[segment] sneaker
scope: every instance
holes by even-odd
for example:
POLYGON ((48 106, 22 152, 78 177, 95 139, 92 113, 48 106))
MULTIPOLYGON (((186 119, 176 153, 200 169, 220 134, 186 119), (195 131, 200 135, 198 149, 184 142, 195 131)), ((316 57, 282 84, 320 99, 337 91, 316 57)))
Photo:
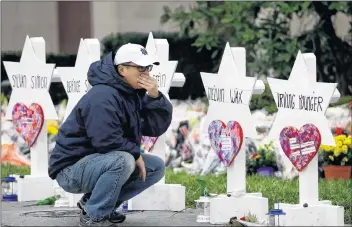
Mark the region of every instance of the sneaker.
POLYGON ((126 217, 126 216, 116 211, 113 211, 107 218, 107 220, 111 222, 112 223, 121 223, 125 221, 126 217))
MULTIPOLYGON (((115 210, 107 217, 105 218, 112 223, 121 223, 125 221, 126 217, 126 216, 120 213, 115 210)), ((83 198, 77 202, 77 206, 82 212, 80 213, 84 213, 84 209, 83 208, 85 204, 87 201, 87 199, 83 198)))
POLYGON ((85 212, 80 212, 80 221, 79 226, 116 226, 115 224, 110 222, 106 219, 101 220, 103 221, 97 222, 96 222, 90 219, 90 217, 86 214, 83 213, 85 212))

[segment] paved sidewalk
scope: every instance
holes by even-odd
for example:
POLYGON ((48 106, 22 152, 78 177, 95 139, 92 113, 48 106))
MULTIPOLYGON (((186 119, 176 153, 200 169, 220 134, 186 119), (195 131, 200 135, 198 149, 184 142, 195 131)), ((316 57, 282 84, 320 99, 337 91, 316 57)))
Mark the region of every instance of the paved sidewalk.
MULTIPOLYGON (((79 222, 79 210, 76 208, 55 208, 52 206, 35 206, 35 202, 27 202, 5 203, 1 202, 1 226, 78 226, 79 222)), ((119 224, 119 226, 218 226, 216 225, 204 224, 196 222, 196 218, 199 212, 199 211, 192 209, 188 209, 181 212, 155 211, 135 211, 127 213, 127 219, 123 224, 119 224)), ((352 225, 344 225, 348 227, 352 225)))
MULTIPOLYGON (((78 226, 79 222, 79 210, 76 208, 55 208, 52 206, 35 206, 35 202, 24 202, 8 203, 2 203, 1 226, 78 226)), ((118 226, 213 226, 209 224, 201 224, 196 222, 197 211, 193 209, 188 209, 182 212, 154 211, 134 211, 127 213, 127 220, 118 226)))

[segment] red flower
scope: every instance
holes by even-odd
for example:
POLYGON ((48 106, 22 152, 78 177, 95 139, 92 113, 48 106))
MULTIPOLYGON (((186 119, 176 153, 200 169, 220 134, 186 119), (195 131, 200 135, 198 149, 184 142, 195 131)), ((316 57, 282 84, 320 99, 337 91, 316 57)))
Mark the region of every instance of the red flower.
POLYGON ((258 157, 258 154, 254 153, 256 154, 252 154, 251 157, 251 159, 254 159, 258 157))
POLYGON ((341 127, 337 127, 336 131, 336 135, 341 135, 342 133, 342 128, 341 127))
POLYGON ((246 221, 245 216, 243 217, 241 217, 240 220, 242 221, 246 221))

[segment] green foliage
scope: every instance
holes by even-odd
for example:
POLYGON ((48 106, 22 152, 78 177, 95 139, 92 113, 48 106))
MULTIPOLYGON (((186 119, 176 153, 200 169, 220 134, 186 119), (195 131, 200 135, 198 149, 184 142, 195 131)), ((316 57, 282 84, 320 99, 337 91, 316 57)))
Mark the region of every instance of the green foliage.
POLYGON ((8 100, 6 96, 2 93, 1 94, 1 105, 3 105, 7 106, 8 104, 8 100))
POLYGON ((336 106, 342 105, 345 104, 352 102, 352 96, 345 96, 341 97, 336 103, 333 104, 330 104, 331 107, 336 106))
POLYGON ((264 109, 270 114, 277 112, 277 108, 269 86, 268 83, 265 83, 265 90, 263 94, 257 95, 252 95, 252 98, 250 104, 250 110, 264 109))
POLYGON ((276 157, 274 145, 272 141, 267 144, 262 145, 264 146, 259 146, 258 149, 257 153, 254 154, 249 157, 247 157, 246 166, 247 164, 247 173, 249 174, 253 174, 257 173, 258 169, 262 167, 271 167, 275 170, 277 170, 278 169, 276 161, 276 157))
MULTIPOLYGON (((351 31, 344 40, 337 36, 333 24, 332 17, 338 13, 345 13, 351 16, 352 6, 351 2, 265 2, 243 2, 227 1, 223 2, 198 2, 197 5, 186 11, 183 7, 178 8, 173 11, 165 6, 165 11, 161 21, 165 23, 169 21, 179 23, 181 30, 181 34, 197 38, 193 45, 200 48, 206 48, 213 52, 213 57, 218 57, 225 43, 229 42, 231 46, 238 46, 245 47, 247 52, 247 63, 249 70, 249 76, 272 76, 284 79, 288 78, 298 51, 305 52, 312 52, 316 55, 318 79, 325 82, 337 82, 341 93, 345 95, 352 94, 352 87, 347 85, 352 84, 352 35, 351 31), (291 22, 293 17, 300 19, 298 32, 291 34, 290 30, 291 22), (308 28, 306 23, 309 18, 315 18, 317 22, 311 19, 312 27, 308 28)), ((219 59, 214 59, 214 66, 218 67, 219 59)))
POLYGON ((211 196, 207 189, 205 184, 205 180, 201 178, 198 178, 197 181, 199 183, 201 196, 211 197, 209 196, 211 196))
POLYGON ((258 221, 258 220, 257 216, 253 214, 250 212, 246 215, 245 216, 245 220, 246 222, 257 223, 258 221))
MULTIPOLYGON (((269 209, 272 209, 275 202, 297 204, 299 201, 299 183, 298 179, 292 180, 283 180, 272 177, 266 177, 255 175, 246 177, 247 189, 246 187, 247 192, 262 192, 263 196, 269 199, 269 209)), ((319 182, 319 200, 330 200, 335 205, 340 205, 345 207, 345 224, 352 224, 352 212, 351 208, 352 194, 352 180, 346 180, 326 181, 322 178, 319 182)), ((173 174, 172 170, 168 169, 166 173, 166 183, 171 184, 180 184, 186 187, 186 207, 195 207, 195 200, 199 199, 201 192, 199 183, 197 181, 200 175, 190 175, 184 172, 173 174)), ((210 175, 203 177, 207 187, 210 192, 219 194, 226 193, 226 174, 217 176, 215 175, 210 175)))

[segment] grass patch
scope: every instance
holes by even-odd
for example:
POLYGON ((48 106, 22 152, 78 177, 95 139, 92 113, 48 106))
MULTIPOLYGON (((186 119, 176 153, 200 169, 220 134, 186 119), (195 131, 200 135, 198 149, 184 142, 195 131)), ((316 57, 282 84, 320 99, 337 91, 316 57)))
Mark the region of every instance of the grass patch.
MULTIPOLYGON (((290 203, 295 204, 299 202, 299 185, 298 180, 283 180, 271 177, 264 177, 256 175, 252 176, 247 176, 247 192, 261 192, 264 197, 268 198, 269 202, 269 209, 272 209, 275 202, 290 203)), ((319 200, 330 200, 335 205, 345 206, 345 224, 352 224, 352 180, 325 181, 323 178, 319 182, 319 200)), ((177 174, 173 174, 172 170, 168 168, 166 176, 166 182, 172 184, 180 184, 186 187, 186 207, 195 207, 195 203, 194 200, 198 199, 201 194, 200 186, 196 180, 200 175, 191 176, 183 172, 177 174)), ((226 193, 226 174, 217 176, 215 175, 210 175, 203 178, 205 180, 207 189, 212 193, 226 193)))
POLYGON ((2 162, 1 167, 1 179, 2 179, 7 176, 12 174, 25 175, 29 175, 30 173, 30 167, 26 167, 16 166, 8 164, 3 164, 2 162))

